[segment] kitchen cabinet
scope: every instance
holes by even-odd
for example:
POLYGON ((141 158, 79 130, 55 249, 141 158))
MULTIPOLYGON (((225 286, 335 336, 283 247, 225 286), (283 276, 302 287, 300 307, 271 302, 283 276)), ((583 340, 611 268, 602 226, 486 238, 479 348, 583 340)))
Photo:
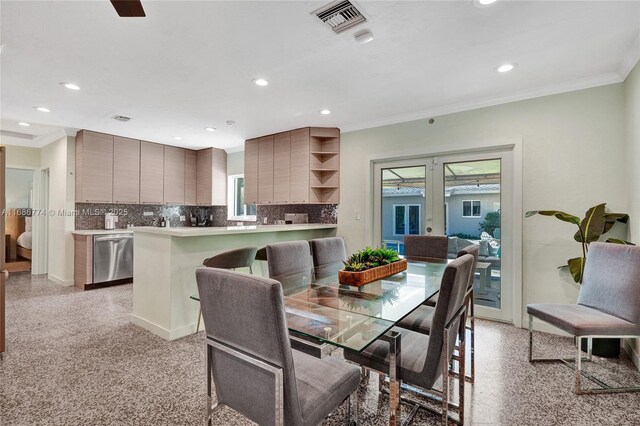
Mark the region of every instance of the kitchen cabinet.
POLYGON ((196 159, 197 166, 196 185, 196 204, 209 206, 212 205, 226 205, 227 174, 226 169, 227 155, 224 150, 215 148, 209 148, 198 151, 196 159))
POLYGON ((309 202, 309 134, 309 128, 304 128, 291 131, 291 138, 290 143, 291 147, 290 156, 290 195, 291 203, 296 204, 303 204, 309 202))
POLYGON ((273 199, 275 204, 287 204, 291 201, 290 196, 290 185, 291 179, 290 170, 291 160, 290 162, 291 148, 291 132, 285 132, 274 135, 273 150, 273 166, 274 170, 273 181, 273 199))
POLYGON ((274 136, 273 135, 260 138, 259 143, 258 166, 258 198, 259 204, 273 204, 274 198, 274 136))
POLYGON ((164 199, 164 147, 163 145, 142 141, 140 143, 140 203, 145 204, 162 204, 164 199))
POLYGON ((163 200, 164 204, 168 204, 181 205, 185 204, 185 178, 186 154, 185 149, 171 146, 164 146, 164 163, 163 178, 164 182, 163 187, 163 200))
POLYGON ((245 141, 244 162, 244 198, 246 204, 258 204, 258 166, 259 144, 259 139, 253 139, 245 141))
POLYGON ((113 202, 114 144, 114 136, 85 130, 81 130, 76 136, 76 201, 87 203, 109 203, 113 202))
POLYGON ((339 204, 339 171, 340 131, 336 128, 309 128, 310 140, 310 158, 309 162, 310 170, 309 189, 310 187, 309 198, 311 203, 318 203, 339 204))
POLYGON ((123 137, 115 136, 113 138, 113 202, 117 204, 138 204, 140 200, 140 141, 123 137))
POLYGON ((187 149, 185 153, 185 181, 184 179, 185 187, 185 198, 184 205, 196 205, 197 201, 196 193, 197 177, 197 152, 193 150, 189 150, 187 149))

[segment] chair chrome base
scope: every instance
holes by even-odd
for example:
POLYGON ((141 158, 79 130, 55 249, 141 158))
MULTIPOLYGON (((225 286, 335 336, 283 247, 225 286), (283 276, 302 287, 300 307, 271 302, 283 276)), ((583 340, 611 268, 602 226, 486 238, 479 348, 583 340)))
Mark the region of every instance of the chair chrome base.
POLYGON ((640 392, 640 386, 622 387, 612 387, 587 372, 582 371, 582 361, 592 361, 592 338, 638 338, 638 336, 602 336, 598 335, 580 336, 575 336, 577 345, 575 358, 556 358, 534 359, 532 354, 533 350, 533 316, 529 314, 529 323, 528 327, 529 335, 528 362, 533 363, 544 363, 559 362, 575 370, 575 395, 591 394, 614 393, 623 393, 640 392), (582 376, 590 380, 601 387, 598 389, 586 389, 582 388, 582 376), (583 339, 587 339, 588 355, 586 358, 582 356, 582 352, 581 348, 583 339))

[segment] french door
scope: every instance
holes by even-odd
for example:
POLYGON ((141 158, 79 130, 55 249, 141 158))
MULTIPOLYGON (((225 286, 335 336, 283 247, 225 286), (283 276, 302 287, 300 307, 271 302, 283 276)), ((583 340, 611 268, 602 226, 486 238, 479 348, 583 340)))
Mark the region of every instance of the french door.
MULTIPOLYGON (((7 274, 5 268, 5 253, 6 249, 5 244, 5 238, 3 237, 0 241, 0 315, 0 354, 5 351, 5 330, 6 326, 5 321, 5 302, 5 281, 7 274)), ((0 210, 2 214, 0 214, 0 230, 2 230, 2 234, 4 237, 5 227, 5 210, 6 206, 5 183, 5 147, 0 147, 0 210)))
POLYGON ((449 237, 448 258, 454 258, 459 250, 472 244, 480 246, 480 258, 474 281, 476 313, 479 317, 511 322, 513 318, 513 276, 513 218, 512 151, 506 150, 493 152, 429 156, 399 160, 387 160, 373 161, 374 203, 373 234, 374 244, 394 248, 402 254, 404 250, 403 235, 418 234, 445 235, 449 237))

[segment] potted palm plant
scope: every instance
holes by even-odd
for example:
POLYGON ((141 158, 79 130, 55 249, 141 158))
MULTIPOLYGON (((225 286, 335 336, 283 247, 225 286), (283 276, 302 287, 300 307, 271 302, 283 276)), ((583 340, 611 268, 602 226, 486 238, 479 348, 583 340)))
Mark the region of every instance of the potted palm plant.
MULTIPOLYGON (((568 259, 566 264, 558 268, 568 268, 571 275, 576 283, 582 283, 585 265, 590 243, 597 241, 612 228, 616 222, 627 223, 629 219, 628 213, 612 213, 606 211, 606 203, 601 203, 587 210, 583 219, 571 214, 557 210, 546 210, 530 211, 526 213, 526 218, 536 215, 553 216, 562 221, 575 224, 578 228, 573 237, 575 241, 581 244, 582 256, 568 259)), ((593 339, 593 353, 598 356, 609 357, 618 357, 620 353, 620 339, 593 339)), ((634 245, 628 241, 612 238, 607 238, 606 243, 634 245)), ((586 339, 582 349, 586 351, 586 339)))

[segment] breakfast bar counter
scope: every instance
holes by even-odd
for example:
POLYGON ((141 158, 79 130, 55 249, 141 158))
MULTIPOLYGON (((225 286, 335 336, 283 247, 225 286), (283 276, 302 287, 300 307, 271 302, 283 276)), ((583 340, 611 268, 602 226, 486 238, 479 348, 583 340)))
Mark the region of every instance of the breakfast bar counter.
MULTIPOLYGON (((239 247, 254 246, 259 248, 274 242, 298 240, 308 240, 336 235, 337 224, 293 224, 291 225, 271 225, 197 228, 193 227, 174 228, 134 227, 134 254, 133 305, 132 322, 167 340, 177 339, 195 332, 199 305, 189 297, 197 293, 195 270, 202 265, 203 260, 223 251, 239 247)), ((253 274, 267 275, 267 268, 265 262, 255 261, 253 268, 253 274)))

